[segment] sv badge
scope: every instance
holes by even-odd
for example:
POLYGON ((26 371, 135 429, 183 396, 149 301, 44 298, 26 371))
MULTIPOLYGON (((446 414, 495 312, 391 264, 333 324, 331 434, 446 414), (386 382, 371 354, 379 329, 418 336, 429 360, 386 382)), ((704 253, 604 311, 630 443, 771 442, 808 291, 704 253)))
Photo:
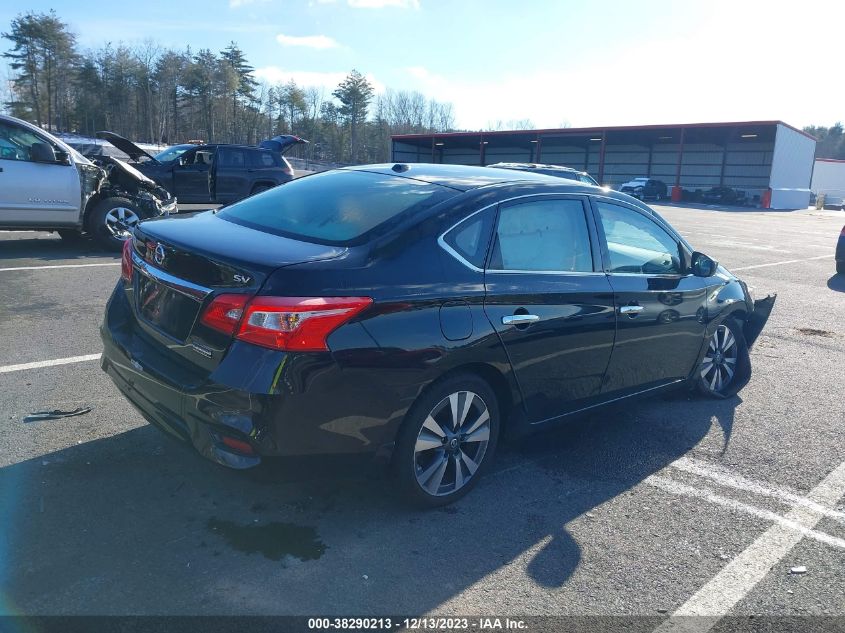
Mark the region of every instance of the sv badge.
POLYGON ((233 277, 236 282, 240 283, 247 284, 251 281, 251 277, 246 275, 236 274, 233 277))

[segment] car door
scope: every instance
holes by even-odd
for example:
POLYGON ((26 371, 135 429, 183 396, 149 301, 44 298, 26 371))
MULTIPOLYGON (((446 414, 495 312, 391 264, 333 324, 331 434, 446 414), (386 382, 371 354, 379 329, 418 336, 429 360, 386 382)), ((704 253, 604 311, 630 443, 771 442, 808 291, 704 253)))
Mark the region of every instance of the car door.
POLYGON ((212 170, 212 191, 214 195, 214 201, 221 204, 225 204, 245 198, 249 195, 252 173, 251 168, 248 164, 248 148, 221 146, 217 152, 212 170))
POLYGON ((605 270, 614 293, 614 302, 618 316, 616 339, 603 389, 604 394, 620 394, 637 392, 686 378, 694 367, 704 340, 707 281, 688 272, 689 254, 681 242, 646 211, 620 202, 594 197, 593 204, 597 227, 599 231, 605 270))
POLYGON ((209 189, 209 174, 215 151, 215 146, 201 146, 184 153, 173 167, 173 193, 182 203, 202 203, 211 202, 213 198, 209 189))
POLYGON ((79 174, 69 155, 48 139, 22 126, 3 119, 0 123, 0 224, 7 226, 44 226, 48 227, 75 226, 79 223, 81 198, 79 174), (30 149, 34 143, 44 143, 54 147, 63 160, 54 163, 36 162, 31 159, 30 149))
POLYGON ((529 421, 537 423, 589 405, 598 397, 613 345, 615 320, 612 290, 606 276, 600 269, 600 257, 593 247, 597 238, 585 197, 560 195, 524 198, 500 205, 490 253, 485 272, 485 312, 505 347, 522 392, 529 421))

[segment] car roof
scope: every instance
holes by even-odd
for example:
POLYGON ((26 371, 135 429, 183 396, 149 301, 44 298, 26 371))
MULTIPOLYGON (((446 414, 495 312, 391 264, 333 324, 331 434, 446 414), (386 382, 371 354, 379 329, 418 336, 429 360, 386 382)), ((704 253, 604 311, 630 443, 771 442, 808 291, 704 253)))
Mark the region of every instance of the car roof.
POLYGON ((436 184, 461 191, 465 191, 495 184, 517 182, 561 183, 559 178, 539 173, 517 170, 488 167, 442 164, 418 163, 386 163, 380 164, 345 167, 340 169, 351 171, 365 171, 413 179, 432 184, 436 184))

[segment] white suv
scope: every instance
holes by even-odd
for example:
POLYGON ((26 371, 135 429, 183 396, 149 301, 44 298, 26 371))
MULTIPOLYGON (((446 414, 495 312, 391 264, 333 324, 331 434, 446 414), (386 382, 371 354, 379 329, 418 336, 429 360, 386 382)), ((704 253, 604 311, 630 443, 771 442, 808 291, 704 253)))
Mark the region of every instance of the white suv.
POLYGON ((104 157, 95 164, 61 141, 38 127, 16 118, 0 115, 0 230, 56 230, 63 239, 78 239, 83 232, 91 235, 108 248, 119 249, 139 220, 176 212, 176 199, 164 189, 129 165, 114 158, 104 157))

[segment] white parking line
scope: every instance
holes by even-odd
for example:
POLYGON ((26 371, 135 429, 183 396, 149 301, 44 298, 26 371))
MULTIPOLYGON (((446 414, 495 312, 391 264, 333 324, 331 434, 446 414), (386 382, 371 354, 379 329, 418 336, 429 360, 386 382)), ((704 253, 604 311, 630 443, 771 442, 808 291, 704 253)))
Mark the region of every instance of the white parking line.
POLYGON ((116 266, 120 266, 121 262, 107 262, 105 263, 73 264, 34 266, 13 267, 5 268, 0 268, 0 272, 49 269, 77 268, 94 267, 116 266))
POLYGON ((752 480, 731 472, 720 466, 683 456, 669 465, 673 468, 699 476, 708 478, 717 483, 733 488, 776 499, 788 504, 803 505, 817 512, 845 524, 845 512, 841 512, 811 501, 797 491, 780 487, 752 480))
POLYGON ((645 483, 673 494, 703 499, 709 502, 752 515, 762 519, 776 523, 795 531, 807 537, 838 548, 845 549, 845 539, 840 538, 808 528, 798 522, 776 513, 720 495, 706 488, 686 485, 661 476, 653 475, 645 479, 645 483))
POLYGON ((71 357, 12 365, 0 366, 0 374, 39 368, 91 361, 100 359, 101 353, 71 357))
POLYGON ((748 270, 767 267, 783 265, 802 262, 825 259, 832 258, 831 254, 801 259, 797 259, 761 264, 739 267, 733 267, 729 270, 733 271, 748 270))
MULTIPOLYGON (((684 631, 702 633, 708 631, 752 590, 792 549, 820 521, 823 515, 804 505, 795 505, 783 518, 786 522, 776 522, 674 612, 671 617, 654 631, 663 633, 684 631)), ((845 495, 845 462, 843 462, 805 496, 810 502, 831 508, 845 495)))

